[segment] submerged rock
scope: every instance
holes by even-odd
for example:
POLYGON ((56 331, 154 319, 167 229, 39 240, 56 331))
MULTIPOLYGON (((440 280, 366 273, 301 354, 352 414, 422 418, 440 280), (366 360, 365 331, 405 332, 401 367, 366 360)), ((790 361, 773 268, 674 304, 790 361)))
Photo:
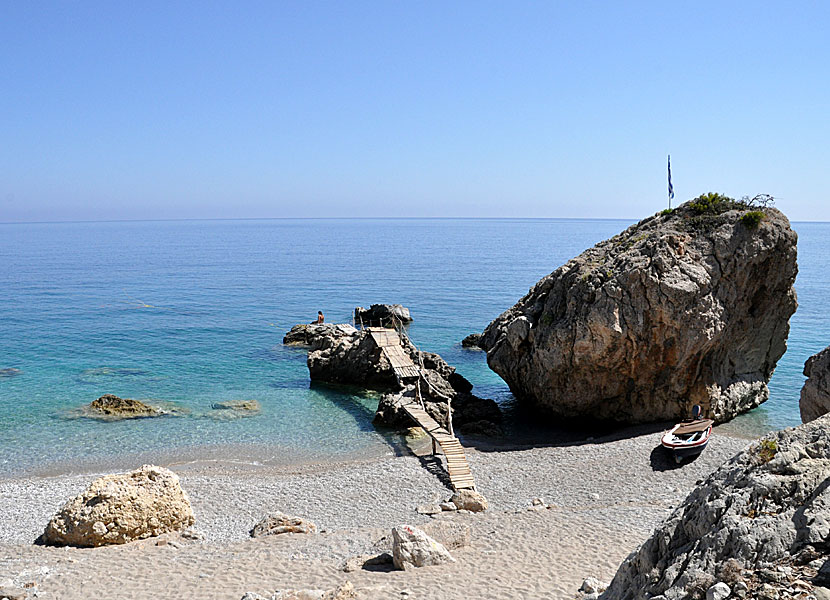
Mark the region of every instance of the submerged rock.
POLYGON ((322 348, 343 336, 351 336, 358 332, 352 325, 348 324, 322 323, 324 324, 300 324, 296 325, 284 336, 283 343, 287 345, 292 345, 307 346, 317 348, 322 348))
POLYGON ((360 324, 365 327, 371 326, 388 327, 395 328, 399 323, 406 324, 413 321, 409 309, 399 304, 373 304, 367 309, 360 307, 355 307, 354 318, 355 324, 360 324))
POLYGON ((263 519, 252 528, 250 532, 250 537, 259 537, 269 535, 276 535, 288 533, 298 533, 307 534, 316 533, 317 529, 315 524, 299 517, 293 517, 280 512, 276 512, 263 519))
POLYGON ((113 544, 121 544, 170 532, 183 530, 193 524, 194 518, 189 499, 180 486, 178 476, 167 469, 151 465, 146 465, 127 473, 108 475, 95 480, 83 493, 66 503, 50 521, 39 539, 41 543, 64 546, 94 547, 113 544))
POLYGON ((0 371, 0 378, 9 378, 17 376, 23 372, 19 369, 15 368, 2 368, 0 371))
POLYGON ((620 234, 589 249, 537 283, 525 297, 487 326, 482 340, 489 366, 507 382, 516 397, 558 417, 601 419, 631 423, 671 420, 688 417, 692 404, 701 404, 709 417, 721 423, 760 404, 768 398, 767 382, 786 347, 790 318, 797 306, 793 285, 796 275, 796 236, 783 213, 768 207, 759 223, 746 218, 748 211, 735 209, 736 204, 686 202, 671 213, 647 218, 620 234))
POLYGON ((685 599, 693 589, 704 592, 717 581, 741 581, 749 586, 748 597, 760 597, 756 591, 778 579, 773 588, 785 590, 791 579, 812 580, 823 563, 827 565, 830 531, 830 414, 803 425, 767 435, 728 461, 701 483, 640 548, 624 561, 602 599, 607 600, 643 600, 660 595, 669 600, 685 599))
POLYGON ((257 400, 251 399, 253 400, 237 400, 225 401, 212 404, 212 409, 223 411, 232 411, 242 413, 254 413, 260 411, 260 405, 257 400))
POLYGON ((402 525, 392 529, 392 553, 394 566, 398 569, 405 570, 412 567, 419 567, 443 564, 456 561, 444 546, 426 534, 422 529, 409 525, 402 525))
POLYGON ((121 398, 112 394, 105 394, 92 402, 88 407, 90 413, 95 413, 109 417, 126 419, 133 418, 158 416, 164 413, 155 408, 144 403, 138 400, 121 398))
POLYGON ((830 411, 830 346, 806 360, 803 373, 807 378, 801 391, 800 400, 800 410, 802 421, 806 423, 830 411))

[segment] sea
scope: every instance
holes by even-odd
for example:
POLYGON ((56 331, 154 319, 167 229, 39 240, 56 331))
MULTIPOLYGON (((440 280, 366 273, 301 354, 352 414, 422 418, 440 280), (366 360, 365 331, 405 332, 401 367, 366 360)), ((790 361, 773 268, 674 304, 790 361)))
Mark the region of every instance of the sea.
MULTIPOLYGON (((9 477, 89 471, 112 465, 127 467, 150 461, 216 460, 281 464, 349 460, 357 456, 394 452, 401 442, 396 433, 377 429, 372 423, 378 395, 354 388, 309 384, 305 350, 281 344, 283 336, 294 324, 313 321, 320 309, 330 322, 350 322, 355 306, 398 302, 412 309, 409 335, 420 348, 439 353, 475 385, 475 393, 501 403, 511 428, 521 427, 522 412, 503 381, 487 367, 484 352, 463 349, 459 343, 467 334, 477 332, 527 292, 535 282, 588 247, 625 229, 634 221, 591 219, 277 219, 259 220, 103 222, 0 224, 0 476, 9 477), (88 418, 81 409, 105 392, 167 406, 169 416, 110 422, 88 418), (214 407, 219 402, 256 399, 262 410, 247 418, 214 407)), ((772 379, 770 401, 729 424, 731 430, 750 437, 800 423, 798 404, 804 360, 830 343, 830 283, 830 223, 793 223, 799 237, 798 312, 792 317, 788 348, 772 379)))

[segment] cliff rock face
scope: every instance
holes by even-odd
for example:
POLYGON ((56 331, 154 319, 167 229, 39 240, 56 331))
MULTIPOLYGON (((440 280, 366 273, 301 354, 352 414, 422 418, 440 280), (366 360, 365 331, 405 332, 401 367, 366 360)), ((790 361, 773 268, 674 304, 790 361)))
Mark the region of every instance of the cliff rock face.
POLYGON ((808 378, 801 391, 800 402, 800 412, 803 423, 809 422, 830 411, 830 346, 810 357, 805 363, 803 374, 808 378))
POLYGON ((730 209, 700 213, 700 205, 688 201, 669 214, 657 214, 582 253, 537 283, 528 294, 489 325, 481 342, 490 365, 507 383, 518 398, 556 416, 594 418, 633 423, 687 418, 692 404, 701 404, 711 418, 722 423, 768 399, 767 382, 786 347, 790 318, 797 306, 793 285, 796 275, 796 237, 783 213, 768 207, 759 223, 747 218, 747 210, 730 209))
POLYGON ((796 581, 827 585, 825 571, 830 543, 830 416, 825 416, 799 427, 769 434, 728 461, 701 483, 641 547, 623 562, 606 592, 600 597, 604 600, 638 600, 661 596, 668 600, 698 597, 716 582, 725 582, 734 588, 748 589, 747 597, 791 597, 787 595, 762 595, 771 592, 784 591, 796 581))

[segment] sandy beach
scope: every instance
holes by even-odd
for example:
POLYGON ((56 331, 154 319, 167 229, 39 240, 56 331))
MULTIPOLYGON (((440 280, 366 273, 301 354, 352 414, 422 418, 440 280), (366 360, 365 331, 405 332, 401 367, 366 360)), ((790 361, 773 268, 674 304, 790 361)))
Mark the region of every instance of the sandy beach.
POLYGON ((467 449, 478 489, 488 498, 491 507, 485 514, 444 513, 434 518, 416 513, 416 507, 449 498, 451 491, 442 483, 443 470, 424 444, 416 444, 411 454, 342 463, 278 467, 215 461, 169 462, 193 504, 200 540, 172 535, 116 546, 91 549, 42 547, 32 544, 56 509, 96 478, 93 474, 0 480, 0 587, 28 587, 39 598, 194 598, 239 599, 248 591, 269 595, 279 588, 329 588, 350 580, 363 598, 573 598, 582 580, 591 575, 607 582, 619 564, 693 488, 696 482, 748 444, 747 440, 715 432, 712 443, 699 459, 675 469, 658 446, 659 431, 629 430, 579 443, 467 449), (456 563, 407 571, 343 571, 347 558, 380 552, 392 527, 404 523, 419 525, 434 520, 470 524, 470 545, 452 550, 456 563), (251 539, 247 532, 260 518, 276 510, 310 519, 320 528, 316 535, 291 534, 251 539), (543 498, 543 507, 530 507, 534 498, 543 498))

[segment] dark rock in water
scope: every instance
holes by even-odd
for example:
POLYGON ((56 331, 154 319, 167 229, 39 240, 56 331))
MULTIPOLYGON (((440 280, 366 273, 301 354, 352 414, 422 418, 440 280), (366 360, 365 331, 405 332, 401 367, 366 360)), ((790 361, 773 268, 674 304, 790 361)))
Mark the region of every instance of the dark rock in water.
POLYGON ((803 373, 807 378, 801 391, 800 402, 800 410, 802 421, 806 423, 830 411, 830 346, 812 356, 806 361, 803 373))
POLYGON ((461 343, 462 347, 467 348, 474 348, 481 349, 482 334, 475 333, 467 336, 463 339, 461 343))
POLYGON ((121 418, 132 418, 157 416, 164 413, 138 400, 130 399, 123 399, 112 394, 106 394, 93 401, 88 407, 91 412, 110 417, 121 418))
POLYGON ((0 378, 9 378, 17 376, 22 374, 22 370, 15 368, 2 368, 0 371, 0 378))
MULTIPOLYGON (((415 397, 415 386, 413 381, 401 382, 385 354, 367 331, 354 331, 350 334, 344 334, 340 331, 332 331, 325 340, 320 333, 306 359, 312 381, 355 385, 387 393, 380 401, 374 423, 391 427, 411 427, 411 420, 399 405, 407 399, 415 397)), ((453 404, 453 424, 463 431, 465 424, 483 420, 492 421, 492 430, 498 429, 502 414, 494 401, 480 398, 472 394, 473 385, 437 354, 428 352, 421 352, 404 336, 401 340, 401 347, 415 365, 423 364, 423 378, 421 382, 421 391, 428 412, 443 426, 448 427, 447 399, 453 404)))
POLYGON ((407 324, 413 320, 410 313, 409 309, 399 304, 374 304, 368 309, 361 307, 355 307, 354 318, 355 323, 366 327, 370 326, 389 327, 393 328, 400 323, 407 324))
POLYGON ((352 325, 346 324, 322 323, 324 324, 300 324, 296 325, 284 336, 283 343, 287 345, 291 345, 308 346, 317 349, 323 348, 325 344, 330 344, 341 337, 354 335, 357 331, 352 325))
POLYGON ((604 600, 643 600, 661 595, 668 600, 687 599, 702 580, 710 584, 737 575, 751 586, 747 597, 760 597, 752 590, 772 585, 772 592, 784 591, 799 575, 805 581, 817 575, 816 568, 828 560, 830 530, 830 414, 806 424, 767 435, 728 461, 701 483, 641 547, 623 562, 606 592, 600 597, 604 600), (780 588, 770 581, 779 580, 780 588))
POLYGON ((793 285, 796 275, 796 235, 785 216, 774 208, 766 208, 760 223, 745 219, 749 211, 736 209, 736 203, 715 203, 726 211, 707 208, 713 205, 694 201, 683 204, 670 214, 654 215, 588 250, 537 283, 527 295, 488 326, 482 340, 489 366, 507 382, 516 397, 551 415, 635 423, 675 420, 689 416, 692 404, 701 404, 708 416, 721 423, 760 404, 768 398, 767 382, 786 347, 790 318, 797 306, 793 285))

